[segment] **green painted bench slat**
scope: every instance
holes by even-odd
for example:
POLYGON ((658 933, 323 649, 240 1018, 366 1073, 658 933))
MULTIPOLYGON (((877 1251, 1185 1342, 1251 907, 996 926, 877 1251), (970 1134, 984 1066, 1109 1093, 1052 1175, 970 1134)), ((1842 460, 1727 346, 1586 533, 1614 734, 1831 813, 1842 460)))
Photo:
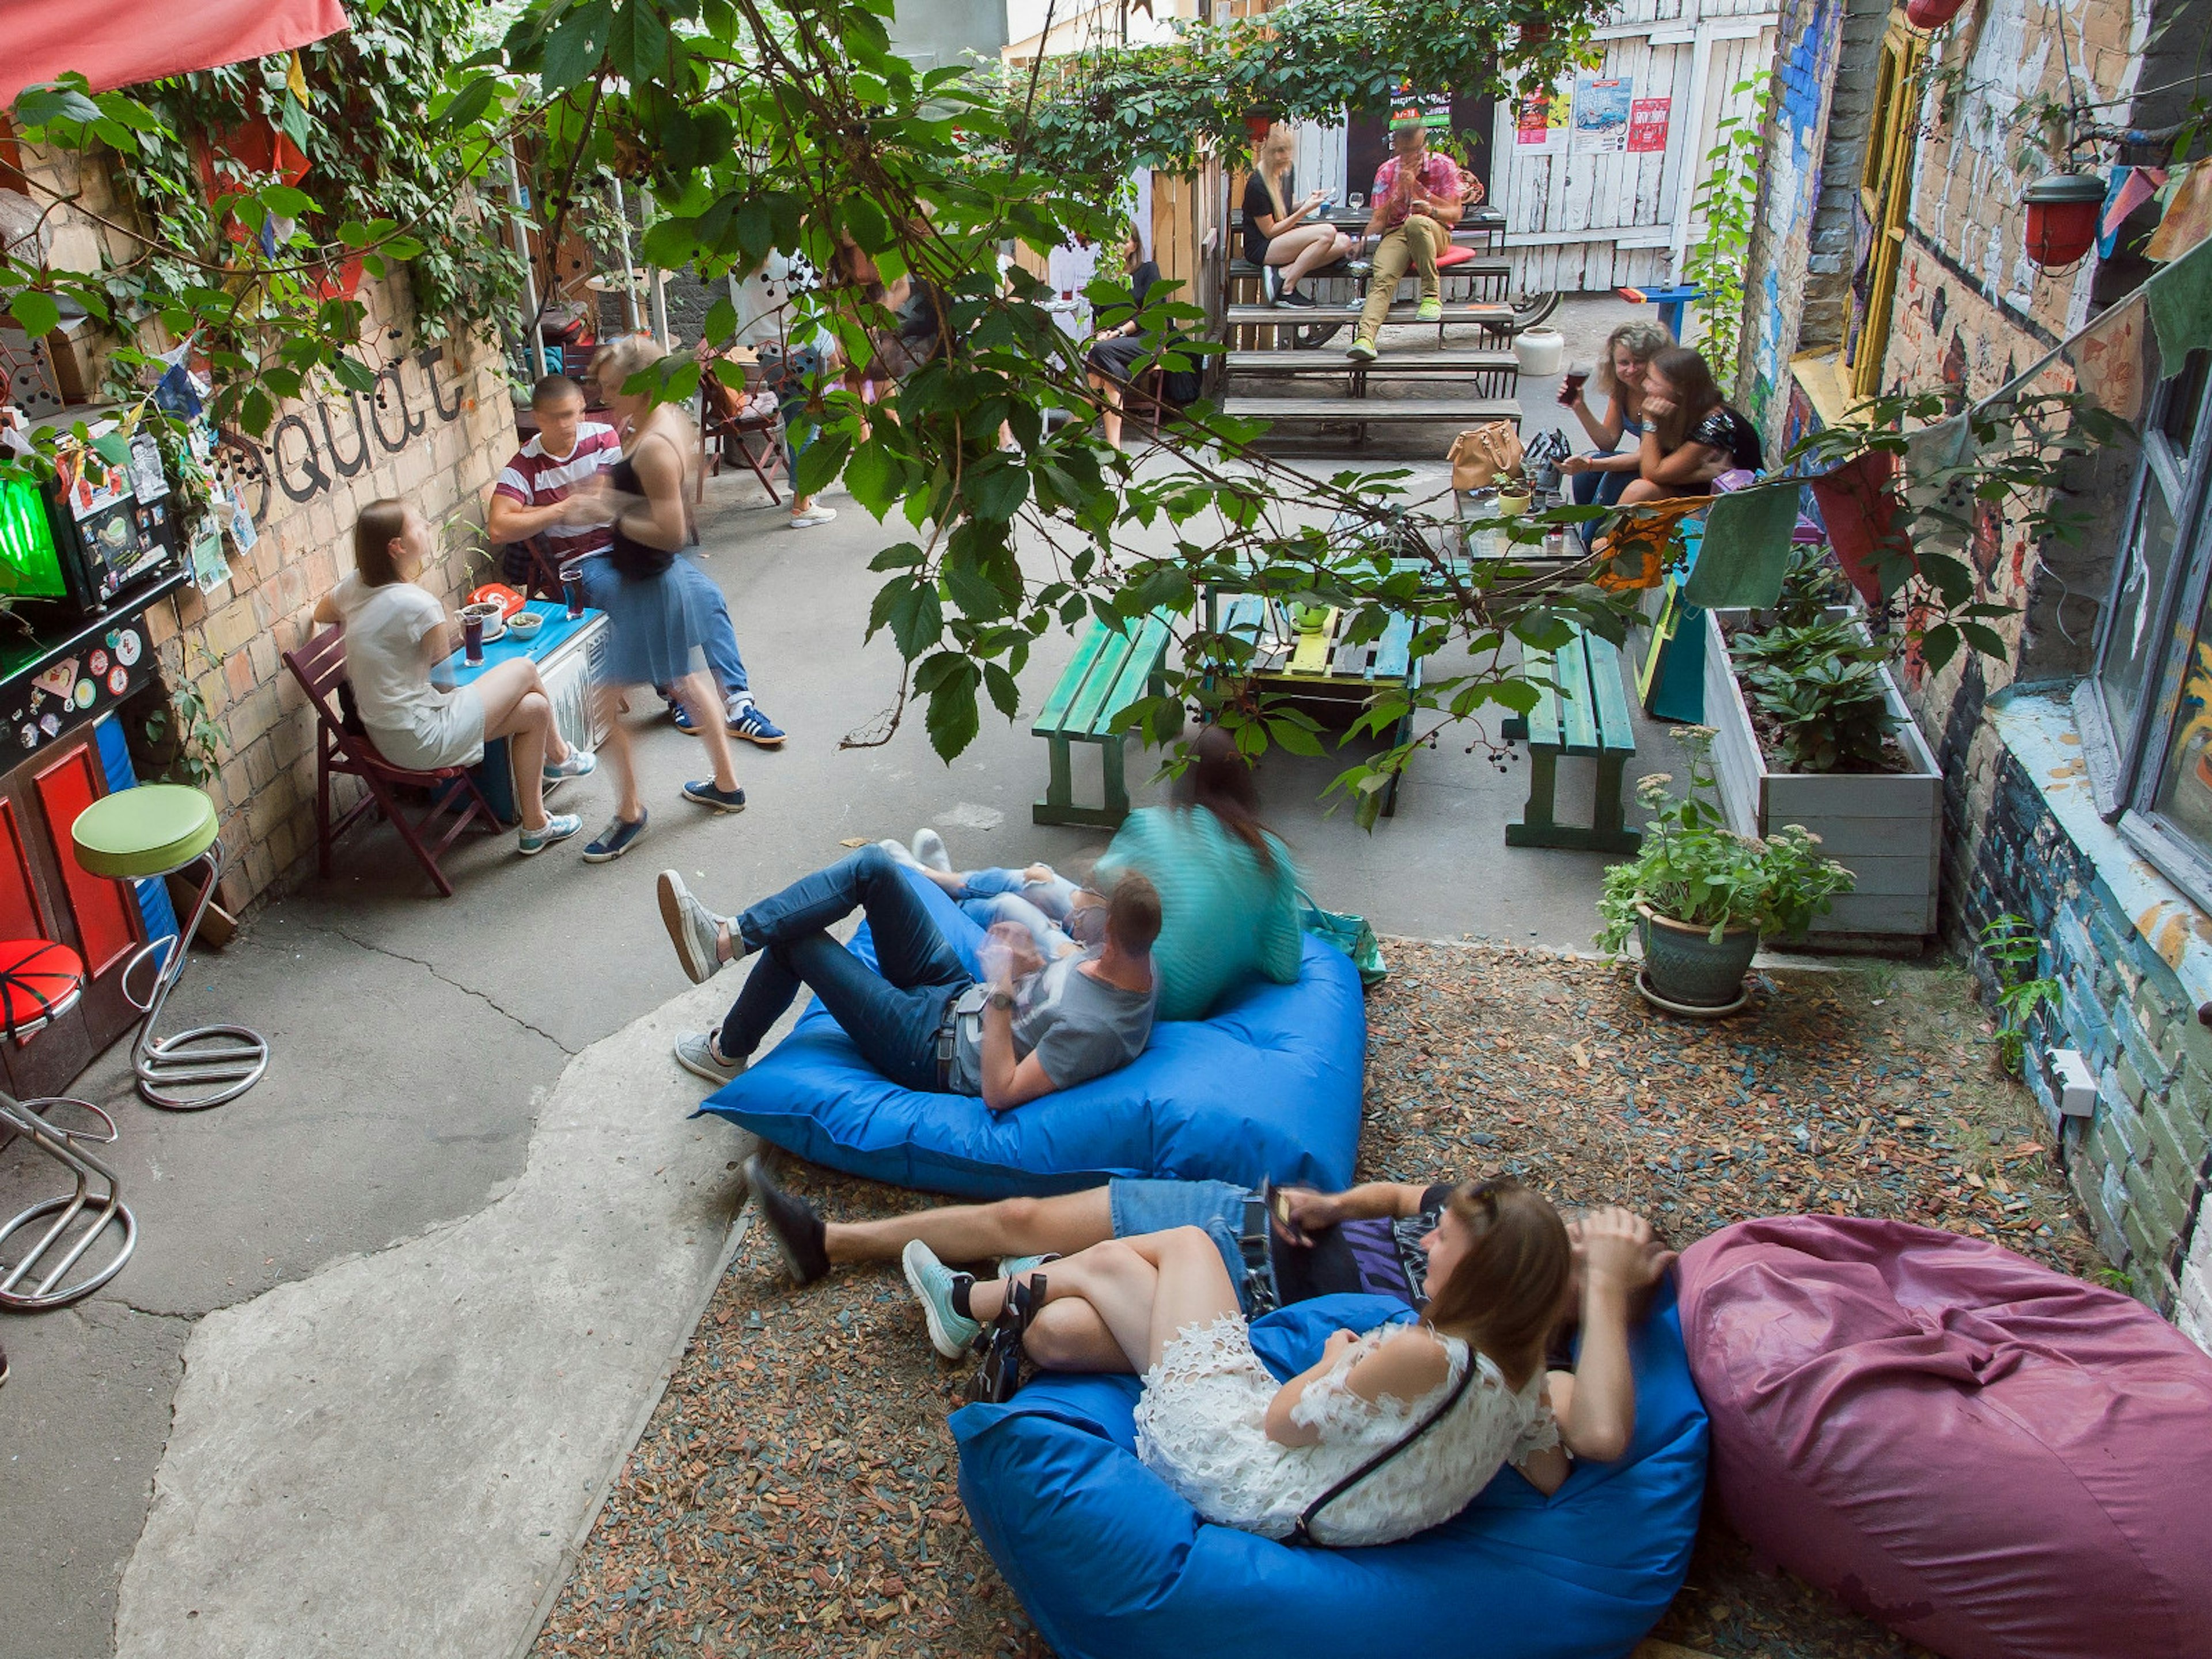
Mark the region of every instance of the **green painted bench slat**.
POLYGON ((1065 726, 1068 708, 1087 679, 1092 664, 1107 647, 1109 641, 1119 642, 1119 637, 1109 632, 1094 617, 1089 624, 1069 665, 1041 710, 1032 728, 1033 736, 1059 731, 1065 726))
POLYGON ((1529 650, 1523 662, 1533 676, 1547 672, 1556 684, 1541 689, 1537 706, 1526 719, 1504 721, 1505 736, 1526 739, 1530 762, 1530 791, 1522 821, 1504 826, 1505 844, 1628 854, 1640 848, 1641 835, 1623 823, 1622 775, 1626 760, 1636 750, 1632 717, 1622 684, 1622 661, 1617 647, 1580 629, 1556 654, 1529 650), (1554 817, 1558 761, 1561 755, 1590 757, 1597 763, 1592 819, 1589 827, 1561 824, 1554 817))
POLYGON ((1114 718, 1139 699, 1164 688, 1163 666, 1170 637, 1168 614, 1158 611, 1133 627, 1109 628, 1095 617, 1089 622, 1074 654, 1032 726, 1032 733, 1047 740, 1050 774, 1045 798, 1033 805, 1033 819, 1039 823, 1118 827, 1129 811, 1124 764, 1127 733, 1113 729, 1114 718), (1076 741, 1097 744, 1101 750, 1104 801, 1103 806, 1081 805, 1073 801, 1070 745, 1076 741))
POLYGON ((1593 755, 1598 750, 1595 699, 1591 684, 1590 666, 1582 638, 1577 639, 1561 650, 1554 659, 1563 753, 1579 756, 1593 755))

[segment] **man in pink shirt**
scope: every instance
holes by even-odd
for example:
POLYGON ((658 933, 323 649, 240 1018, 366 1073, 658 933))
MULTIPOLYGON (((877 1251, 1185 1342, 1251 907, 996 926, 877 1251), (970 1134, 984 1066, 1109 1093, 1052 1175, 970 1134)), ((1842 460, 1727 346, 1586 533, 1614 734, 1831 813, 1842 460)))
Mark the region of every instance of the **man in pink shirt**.
MULTIPOLYGON (((582 572, 585 603, 604 610, 602 596, 621 579, 612 566, 611 526, 564 525, 561 507, 574 488, 621 459, 620 441, 611 426, 584 420, 585 400, 580 386, 564 375, 550 374, 533 387, 532 408, 541 428, 495 478, 486 514, 486 530, 493 543, 518 543, 535 536, 542 540, 556 569, 574 562, 582 572)), ((764 748, 780 747, 787 735, 761 710, 752 697, 724 595, 690 557, 678 557, 672 575, 692 592, 710 621, 703 653, 723 695, 728 732, 764 748)), ((679 729, 696 736, 679 702, 668 698, 672 716, 679 729)))
POLYGON ((1437 255, 1450 245, 1451 228, 1459 222, 1466 204, 1481 199, 1480 182, 1463 174, 1450 157, 1426 149, 1424 125, 1417 116, 1395 124, 1392 134, 1394 155, 1379 167, 1372 189, 1373 210, 1360 244, 1377 236, 1364 310, 1346 355, 1358 362, 1374 361, 1379 331, 1410 262, 1420 285, 1416 321, 1437 322, 1443 315, 1437 255))

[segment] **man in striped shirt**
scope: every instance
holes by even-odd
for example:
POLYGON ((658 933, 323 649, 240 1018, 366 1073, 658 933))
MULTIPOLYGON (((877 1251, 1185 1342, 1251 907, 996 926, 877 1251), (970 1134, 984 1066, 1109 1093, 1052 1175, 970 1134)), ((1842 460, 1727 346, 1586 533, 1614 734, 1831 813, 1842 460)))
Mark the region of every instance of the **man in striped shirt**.
MULTIPOLYGON (((562 505, 576 486, 621 459, 620 441, 611 426, 584 420, 585 399, 580 386, 564 375, 549 374, 533 387, 532 409, 541 428, 498 475, 487 507, 487 532, 495 543, 514 543, 539 538, 556 569, 575 562, 582 573, 585 603, 604 610, 604 597, 621 578, 612 567, 611 526, 563 524, 562 505)), ((780 747, 787 735, 760 710, 752 696, 724 596, 717 586, 690 558, 678 557, 671 577, 693 590, 696 602, 711 619, 704 653, 724 696, 728 732, 764 748, 780 747)), ((691 733, 690 720, 666 688, 660 688, 678 728, 691 733)))

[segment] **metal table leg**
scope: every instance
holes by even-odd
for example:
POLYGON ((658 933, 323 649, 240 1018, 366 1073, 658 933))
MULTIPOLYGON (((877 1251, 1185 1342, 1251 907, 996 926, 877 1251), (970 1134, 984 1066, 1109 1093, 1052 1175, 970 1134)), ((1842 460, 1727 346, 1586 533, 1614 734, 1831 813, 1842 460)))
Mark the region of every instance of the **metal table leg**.
POLYGON ((270 1052, 266 1040, 248 1028, 228 1024, 202 1026, 157 1039, 154 1033, 166 1000, 182 974, 191 943, 219 884, 222 869, 220 841, 196 861, 206 866, 206 875, 190 918, 179 935, 165 937, 144 945, 124 971, 124 994, 145 1013, 132 1051, 139 1094, 151 1104, 174 1111, 205 1109, 237 1098, 259 1080, 267 1069, 270 1052), (147 998, 142 1001, 131 989, 131 976, 143 963, 159 955, 161 962, 147 998))

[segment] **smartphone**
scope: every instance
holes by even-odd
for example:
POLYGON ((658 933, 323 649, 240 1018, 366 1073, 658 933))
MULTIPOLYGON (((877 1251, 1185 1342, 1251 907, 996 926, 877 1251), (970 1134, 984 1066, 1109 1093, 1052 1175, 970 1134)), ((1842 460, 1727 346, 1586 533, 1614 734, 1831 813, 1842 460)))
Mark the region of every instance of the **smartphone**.
POLYGON ((1263 1194, 1273 1224, 1279 1234, 1289 1242, 1302 1247, 1310 1247, 1313 1241, 1292 1220, 1291 1207, 1288 1193, 1268 1182, 1263 1188, 1263 1194))

